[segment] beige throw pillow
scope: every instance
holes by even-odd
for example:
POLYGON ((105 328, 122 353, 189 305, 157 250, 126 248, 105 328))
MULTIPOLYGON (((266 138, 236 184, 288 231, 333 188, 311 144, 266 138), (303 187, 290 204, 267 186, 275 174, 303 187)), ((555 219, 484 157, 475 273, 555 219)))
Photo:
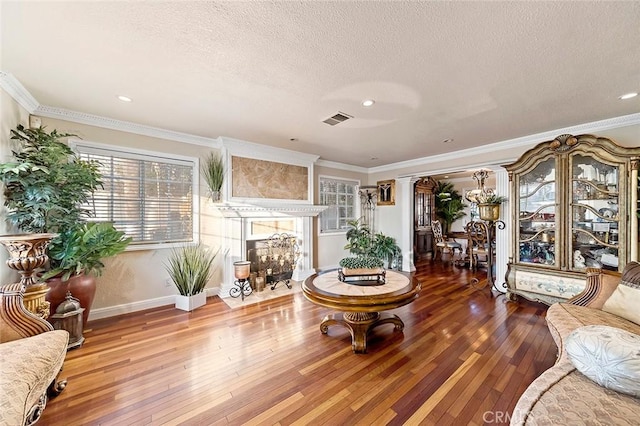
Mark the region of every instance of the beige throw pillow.
POLYGON ((594 325, 580 327, 570 333, 566 340, 566 353, 577 370, 601 386, 636 397, 640 397, 640 336, 621 329, 607 326, 594 325))
POLYGON ((634 262, 627 264, 621 276, 621 280, 616 289, 603 305, 602 310, 616 315, 640 325, 640 263, 634 262))

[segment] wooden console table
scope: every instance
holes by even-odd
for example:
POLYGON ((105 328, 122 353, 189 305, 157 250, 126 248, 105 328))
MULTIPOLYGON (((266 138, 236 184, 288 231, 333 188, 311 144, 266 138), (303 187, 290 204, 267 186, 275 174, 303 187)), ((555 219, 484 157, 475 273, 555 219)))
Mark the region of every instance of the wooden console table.
POLYGON ((404 324, 397 315, 383 312, 383 311, 396 308, 410 303, 418 297, 421 286, 415 277, 392 271, 386 271, 386 283, 380 284, 373 281, 374 285, 369 285, 346 283, 339 280, 337 271, 333 270, 320 274, 314 274, 305 280, 302 287, 304 296, 310 301, 318 305, 341 311, 325 316, 320 325, 321 334, 327 334, 330 325, 340 325, 345 327, 349 330, 352 337, 352 348, 355 353, 366 353, 367 336, 370 330, 380 325, 389 323, 394 324, 397 331, 403 330, 404 324))

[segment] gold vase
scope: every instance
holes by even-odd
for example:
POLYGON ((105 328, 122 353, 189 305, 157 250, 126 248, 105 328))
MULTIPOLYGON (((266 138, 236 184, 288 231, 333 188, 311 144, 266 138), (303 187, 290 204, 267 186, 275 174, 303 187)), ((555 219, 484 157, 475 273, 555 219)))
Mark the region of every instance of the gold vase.
POLYGON ((45 300, 45 296, 48 290, 46 284, 39 283, 34 274, 37 269, 45 265, 48 260, 46 250, 50 242, 58 234, 44 233, 37 233, 35 234, 20 234, 0 236, 0 242, 7 250, 9 254, 9 258, 6 262, 7 266, 12 269, 17 271, 21 276, 20 284, 25 288, 24 301, 25 308, 31 312, 45 319, 49 316, 49 303, 45 300))

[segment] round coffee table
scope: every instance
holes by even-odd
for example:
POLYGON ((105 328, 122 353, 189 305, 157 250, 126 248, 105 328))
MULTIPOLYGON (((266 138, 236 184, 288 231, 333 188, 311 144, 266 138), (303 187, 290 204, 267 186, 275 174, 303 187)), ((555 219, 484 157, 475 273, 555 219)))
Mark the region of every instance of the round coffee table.
POLYGON ((401 273, 392 271, 386 271, 386 283, 380 284, 373 281, 374 285, 367 285, 361 282, 357 283, 346 283, 339 280, 337 270, 332 270, 325 273, 312 275, 304 281, 302 287, 305 298, 318 305, 341 311, 325 316, 320 325, 320 330, 323 334, 327 334, 329 325, 340 325, 345 327, 349 330, 352 337, 352 348, 355 353, 366 353, 367 336, 370 330, 382 324, 392 323, 397 331, 403 330, 404 324, 397 315, 383 312, 383 311, 399 307, 410 303, 417 298, 421 287, 419 282, 415 277, 401 273))

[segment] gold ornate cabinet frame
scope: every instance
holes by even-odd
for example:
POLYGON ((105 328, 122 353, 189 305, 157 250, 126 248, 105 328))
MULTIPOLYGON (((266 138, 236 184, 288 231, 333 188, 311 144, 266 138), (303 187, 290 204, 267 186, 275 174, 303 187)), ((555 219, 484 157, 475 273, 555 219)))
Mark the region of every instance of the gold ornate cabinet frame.
POLYGON ((610 139, 587 135, 574 136, 565 134, 530 149, 515 162, 504 166, 508 172, 511 187, 510 196, 512 212, 512 249, 506 278, 509 298, 513 300, 518 296, 548 304, 569 299, 585 288, 587 268, 599 268, 620 272, 629 261, 638 260, 638 220, 636 213, 638 206, 638 164, 640 160, 640 147, 626 148, 618 145, 610 139))

